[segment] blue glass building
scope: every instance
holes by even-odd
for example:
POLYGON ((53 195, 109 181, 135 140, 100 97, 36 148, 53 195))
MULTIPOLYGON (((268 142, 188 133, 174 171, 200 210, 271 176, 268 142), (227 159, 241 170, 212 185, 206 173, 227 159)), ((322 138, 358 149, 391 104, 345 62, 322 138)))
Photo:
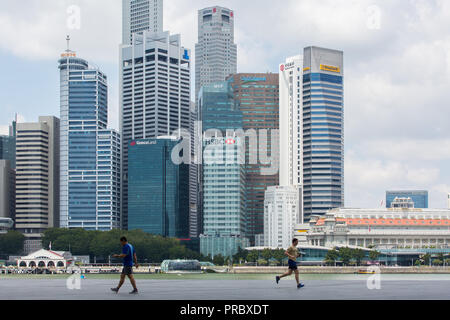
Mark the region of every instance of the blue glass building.
POLYGON ((148 233, 166 237, 187 238, 189 233, 189 168, 187 164, 178 165, 173 162, 171 157, 174 147, 181 142, 177 138, 162 138, 155 139, 143 139, 131 141, 128 146, 128 218, 128 230, 140 229, 148 233))
POLYGON ((83 228, 89 230, 99 230, 103 231, 120 228, 120 136, 116 131, 107 129, 108 113, 108 100, 107 77, 100 70, 90 67, 87 61, 76 57, 75 53, 69 50, 64 53, 59 61, 60 77, 60 110, 61 114, 60 155, 60 226, 67 228, 83 228))
POLYGON ((405 190, 401 191, 397 191, 386 191, 386 208, 391 208, 391 204, 395 199, 396 198, 411 198, 411 199, 414 203, 414 208, 428 208, 428 191, 422 190, 413 190, 409 191, 405 190))
POLYGON ((304 205, 304 220, 309 220, 310 215, 321 215, 333 208, 344 207, 344 111, 343 52, 334 50, 315 47, 308 47, 304 49, 303 92, 303 113, 301 125, 302 139, 303 161, 301 165, 303 173, 304 205))
POLYGON ((230 82, 219 82, 202 87, 199 94, 199 109, 201 113, 202 125, 204 131, 203 146, 202 182, 203 214, 203 233, 200 238, 200 252, 204 255, 214 255, 230 256, 235 254, 239 247, 245 247, 250 244, 247 238, 246 219, 245 164, 245 155, 240 148, 242 141, 234 136, 227 135, 227 130, 233 130, 242 129, 243 115, 233 98, 232 89, 230 82))
POLYGON ((11 169, 15 169, 16 167, 16 122, 14 121, 10 127, 10 134, 8 135, 1 135, 0 138, 0 159, 3 160, 9 160, 11 169))

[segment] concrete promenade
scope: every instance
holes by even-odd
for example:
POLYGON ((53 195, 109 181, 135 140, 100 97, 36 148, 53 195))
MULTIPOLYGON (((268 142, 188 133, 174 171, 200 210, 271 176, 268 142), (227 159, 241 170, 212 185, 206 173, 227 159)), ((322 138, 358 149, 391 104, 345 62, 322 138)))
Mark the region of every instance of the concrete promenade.
POLYGON ((414 281, 408 280, 396 280, 380 281, 381 289, 368 290, 367 280, 304 280, 306 286, 299 290, 295 287, 295 282, 293 278, 283 280, 277 285, 274 280, 138 280, 140 294, 136 296, 127 294, 132 289, 128 281, 118 295, 111 292, 110 288, 117 284, 117 279, 96 279, 87 277, 81 281, 80 290, 68 290, 65 279, 0 279, 0 300, 143 300, 284 300, 288 299, 309 300, 333 300, 337 299, 350 300, 420 300, 424 299, 437 300, 450 300, 450 281, 446 280, 441 281, 431 280, 414 281))

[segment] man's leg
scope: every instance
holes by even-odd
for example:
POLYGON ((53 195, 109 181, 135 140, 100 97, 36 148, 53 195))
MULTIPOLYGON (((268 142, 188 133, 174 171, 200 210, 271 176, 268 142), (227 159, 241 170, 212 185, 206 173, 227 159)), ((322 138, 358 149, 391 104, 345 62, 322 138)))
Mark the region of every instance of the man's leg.
POLYGON ((137 290, 136 282, 134 278, 133 274, 129 274, 128 277, 129 278, 134 290, 137 290))
POLYGON ((117 288, 111 288, 111 290, 117 293, 117 291, 118 293, 121 286, 122 286, 125 281, 125 273, 122 273, 120 276, 119 286, 118 284, 117 288))
POLYGON ((289 269, 286 273, 280 276, 280 279, 288 276, 292 275, 293 270, 291 269, 289 269))
POLYGON ((297 270, 295 270, 295 278, 298 286, 300 284, 299 277, 299 271, 297 270))

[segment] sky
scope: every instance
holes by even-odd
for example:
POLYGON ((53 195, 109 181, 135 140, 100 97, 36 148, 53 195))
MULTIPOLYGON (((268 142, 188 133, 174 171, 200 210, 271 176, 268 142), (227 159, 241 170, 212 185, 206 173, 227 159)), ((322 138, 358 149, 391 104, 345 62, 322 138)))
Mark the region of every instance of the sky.
MULTIPOLYGON (((345 95, 345 206, 350 207, 376 208, 381 206, 387 189, 420 189, 429 190, 431 208, 447 208, 447 194, 450 190, 450 1, 446 0, 228 0, 164 0, 164 30, 181 34, 183 46, 194 49, 197 36, 197 9, 217 5, 231 8, 235 14, 235 35, 238 48, 238 72, 278 72, 278 66, 286 57, 301 54, 306 46, 320 46, 344 51, 345 95)), ((59 79, 57 59, 66 48, 65 36, 71 34, 71 48, 79 56, 93 63, 109 76, 109 125, 117 129, 119 125, 118 62, 121 37, 121 0, 3 0, 0 15, 0 134, 5 134, 16 112, 20 122, 37 120, 39 115, 59 115, 59 79)))

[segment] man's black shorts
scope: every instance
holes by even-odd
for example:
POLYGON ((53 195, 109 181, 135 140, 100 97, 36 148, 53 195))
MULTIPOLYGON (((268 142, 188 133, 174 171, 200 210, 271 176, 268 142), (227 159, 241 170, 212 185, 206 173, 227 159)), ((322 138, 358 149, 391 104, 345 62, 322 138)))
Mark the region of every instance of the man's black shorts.
POLYGON ((124 266, 122 270, 122 274, 127 275, 132 275, 133 273, 133 271, 132 266, 124 266))
POLYGON ((289 269, 293 270, 297 270, 298 269, 297 264, 297 262, 290 259, 288 261, 289 269))

